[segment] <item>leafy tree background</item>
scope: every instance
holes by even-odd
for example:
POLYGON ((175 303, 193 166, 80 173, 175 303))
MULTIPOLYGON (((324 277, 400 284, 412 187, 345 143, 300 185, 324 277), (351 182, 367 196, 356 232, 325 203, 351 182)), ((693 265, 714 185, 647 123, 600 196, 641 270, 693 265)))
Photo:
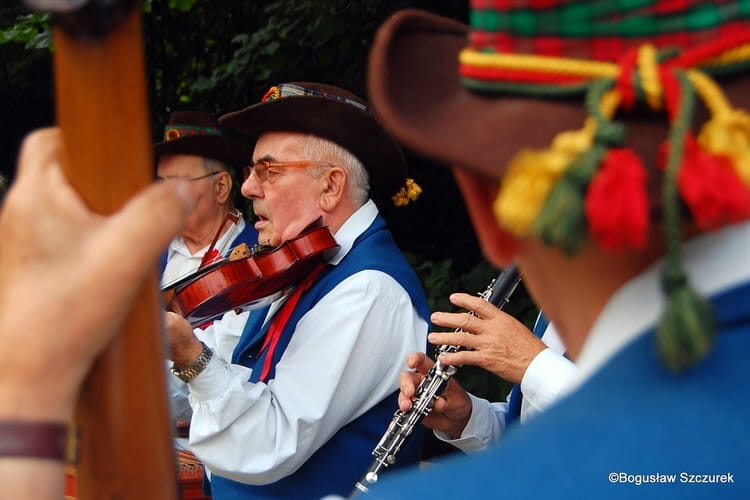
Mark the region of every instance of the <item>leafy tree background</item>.
MULTIPOLYGON (((152 140, 158 141, 170 111, 182 109, 205 109, 220 115, 256 103, 270 85, 287 81, 319 81, 338 85, 366 98, 365 80, 368 51, 376 29, 390 15, 401 8, 421 8, 466 22, 468 18, 467 0, 274 0, 261 2, 245 0, 146 0, 143 4, 144 46, 149 82, 152 140)), ((424 283, 433 310, 453 310, 447 298, 454 291, 481 292, 497 272, 482 257, 466 211, 449 171, 406 149, 411 174, 425 190, 418 202, 397 210, 381 206, 400 247, 405 251, 424 283)), ((43 15, 29 12, 20 2, 7 2, 0 9, 0 158, 1 173, 12 180, 18 147, 23 136, 33 129, 54 124, 53 82, 49 20, 43 15)), ((471 391, 493 400, 503 398, 510 385, 477 369, 463 367, 455 377, 471 391)), ((521 285, 505 310, 531 326, 537 311, 521 285)))

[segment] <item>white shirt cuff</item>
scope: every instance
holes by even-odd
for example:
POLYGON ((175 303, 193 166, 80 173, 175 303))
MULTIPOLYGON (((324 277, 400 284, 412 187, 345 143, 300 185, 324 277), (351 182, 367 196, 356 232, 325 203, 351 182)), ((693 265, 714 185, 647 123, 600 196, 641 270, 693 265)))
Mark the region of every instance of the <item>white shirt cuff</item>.
POLYGON ((536 356, 529 365, 521 382, 521 390, 523 397, 522 423, 531 416, 542 411, 555 401, 563 388, 567 385, 568 381, 575 371, 575 366, 573 362, 548 347, 536 356))

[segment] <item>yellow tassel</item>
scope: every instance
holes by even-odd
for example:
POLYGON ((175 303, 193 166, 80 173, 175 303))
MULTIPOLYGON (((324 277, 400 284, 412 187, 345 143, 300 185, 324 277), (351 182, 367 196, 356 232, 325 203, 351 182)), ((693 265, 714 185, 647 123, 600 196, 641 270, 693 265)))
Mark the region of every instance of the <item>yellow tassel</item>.
POLYGON ((662 89, 659 78, 658 72, 657 53, 655 47, 649 44, 645 44, 639 47, 637 54, 637 64, 640 76, 641 86, 647 103, 650 108, 655 111, 661 110, 662 106, 662 89))
POLYGON ((593 119, 588 118, 582 130, 562 132, 556 136, 550 149, 541 151, 523 150, 512 159, 502 183, 493 208, 498 223, 516 236, 528 235, 533 223, 541 210, 553 185, 575 157, 591 147, 596 124, 593 119))
POLYGON ((701 64, 702 67, 721 66, 737 63, 743 63, 750 60, 750 44, 746 44, 727 50, 718 56, 701 64))
POLYGON ((734 169, 745 185, 750 189, 750 115, 741 110, 734 110, 729 113, 716 116, 706 123, 702 128, 698 136, 697 140, 702 149, 713 154, 725 155, 731 158, 734 169))
POLYGON ((553 184, 566 167, 565 159, 559 156, 548 153, 528 150, 523 150, 511 161, 494 204, 493 209, 498 223, 513 234, 523 236, 528 234, 532 225, 543 205, 553 184))
POLYGON ((713 154, 728 156, 732 161, 733 168, 744 184, 750 189, 750 115, 746 112, 732 107, 721 88, 707 75, 697 70, 692 70, 687 73, 690 81, 712 115, 711 119, 704 124, 697 138, 698 144, 706 151, 713 154))
POLYGON ((422 192, 422 188, 411 178, 406 178, 405 186, 400 189, 399 192, 392 196, 392 199, 396 207, 402 207, 407 205, 411 201, 415 201, 419 197, 422 192))

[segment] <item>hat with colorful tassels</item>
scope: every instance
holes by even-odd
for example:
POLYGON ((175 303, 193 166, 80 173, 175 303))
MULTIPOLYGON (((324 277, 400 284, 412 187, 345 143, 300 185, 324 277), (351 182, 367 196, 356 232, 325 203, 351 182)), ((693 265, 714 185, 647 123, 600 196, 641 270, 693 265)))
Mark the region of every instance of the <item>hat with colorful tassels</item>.
POLYGON ((499 224, 516 236, 532 235, 573 255, 591 237, 603 248, 615 252, 645 246, 650 225, 658 220, 663 226, 666 251, 663 285, 668 305, 655 336, 664 365, 676 372, 698 361, 708 352, 714 332, 710 306, 691 289, 682 266, 680 240, 681 223, 688 221, 705 231, 750 217, 750 115, 743 110, 750 106, 750 1, 716 2, 625 0, 616 2, 472 0, 469 26, 415 9, 399 12, 380 27, 371 52, 368 86, 373 105, 390 132, 412 149, 451 165, 459 165, 501 183, 494 211, 499 224))

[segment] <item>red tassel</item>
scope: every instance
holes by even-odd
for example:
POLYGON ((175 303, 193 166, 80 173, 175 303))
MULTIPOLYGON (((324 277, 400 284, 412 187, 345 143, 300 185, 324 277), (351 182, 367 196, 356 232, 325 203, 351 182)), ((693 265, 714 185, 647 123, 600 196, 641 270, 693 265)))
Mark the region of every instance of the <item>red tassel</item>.
POLYGON ((733 170, 730 157, 720 155, 714 155, 701 150, 693 137, 688 135, 685 144, 685 155, 677 179, 680 193, 698 227, 705 230, 714 229, 750 217, 750 193, 733 170))
POLYGON ((591 232, 604 249, 614 251, 630 248, 643 248, 646 242, 646 235, 649 223, 648 200, 646 189, 646 170, 638 157, 632 150, 624 148, 610 149, 601 162, 601 167, 590 183, 585 202, 585 211, 591 232))

